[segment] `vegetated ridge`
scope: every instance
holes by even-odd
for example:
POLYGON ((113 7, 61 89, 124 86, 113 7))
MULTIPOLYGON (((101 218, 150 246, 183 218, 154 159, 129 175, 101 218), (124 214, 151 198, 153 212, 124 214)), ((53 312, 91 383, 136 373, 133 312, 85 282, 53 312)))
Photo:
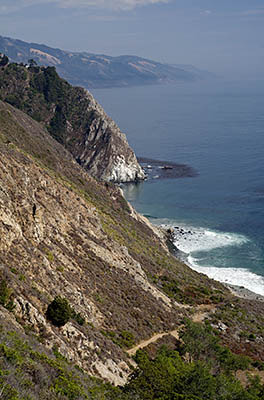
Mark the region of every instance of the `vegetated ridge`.
POLYGON ((12 62, 27 63, 29 59, 35 59, 40 65, 49 66, 55 66, 60 76, 67 80, 74 85, 79 85, 87 88, 118 87, 185 81, 189 82, 210 76, 209 74, 189 66, 179 65, 175 66, 161 63, 146 59, 138 56, 126 55, 114 57, 102 54, 94 54, 86 52, 71 52, 52 48, 42 44, 30 43, 6 37, 0 36, 0 51, 8 56, 12 62))
POLYGON ((6 58, 2 56, 0 64, 0 98, 25 112, 34 119, 42 123, 53 137, 67 148, 77 161, 81 165, 93 176, 102 180, 118 182, 127 182, 144 179, 145 175, 137 160, 124 135, 111 118, 108 117, 102 108, 88 91, 80 87, 74 87, 58 76, 55 67, 39 67, 33 64, 29 68, 25 66, 7 62, 6 58))

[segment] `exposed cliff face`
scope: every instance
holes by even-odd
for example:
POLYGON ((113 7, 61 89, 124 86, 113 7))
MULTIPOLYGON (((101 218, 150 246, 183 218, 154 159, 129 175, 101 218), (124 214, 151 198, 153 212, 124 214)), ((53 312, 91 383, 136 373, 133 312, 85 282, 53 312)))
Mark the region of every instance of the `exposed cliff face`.
POLYGON ((38 121, 43 123, 53 137, 67 148, 78 162, 93 176, 101 180, 117 182, 127 182, 144 179, 145 175, 137 160, 124 135, 111 118, 109 118, 101 107, 87 90, 72 86, 58 76, 54 68, 41 68, 37 67, 27 68, 14 64, 10 64, 0 68, 0 98, 19 108, 38 121))
POLYGON ((130 371, 127 353, 123 349, 156 332, 174 328, 185 313, 185 308, 179 308, 177 302, 181 299, 188 303, 211 302, 210 297, 198 294, 202 285, 207 285, 209 295, 213 295, 216 284, 223 294, 225 288, 190 270, 170 255, 161 239, 150 226, 129 207, 123 198, 119 189, 110 184, 98 183, 85 172, 59 143, 53 140, 40 125, 21 112, 1 102, 0 107, 0 253, 1 277, 13 291, 15 307, 13 315, 22 325, 31 329, 38 335, 45 346, 50 348, 57 346, 62 354, 92 374, 100 376, 116 384, 124 384, 130 371), (85 318, 86 324, 81 326, 73 320, 61 328, 57 328, 47 321, 45 314, 49 303, 58 294, 68 299, 74 310, 85 318), (186 285, 191 285, 197 293, 194 297, 186 291, 186 285), (177 282, 174 292, 168 288, 177 282))
MULTIPOLYGON (((89 104, 87 111, 90 113, 96 112, 96 116, 91 123, 89 129, 89 133, 85 135, 79 143, 79 147, 73 149, 72 153, 81 165, 86 169, 94 176, 106 181, 121 182, 131 182, 140 179, 144 179, 145 175, 142 169, 138 163, 134 153, 128 144, 126 137, 120 130, 113 120, 107 116, 103 109, 88 91, 84 91, 86 100, 89 104)), ((71 131, 72 127, 68 124, 67 128, 68 134, 67 133, 66 143, 71 142, 71 131)))

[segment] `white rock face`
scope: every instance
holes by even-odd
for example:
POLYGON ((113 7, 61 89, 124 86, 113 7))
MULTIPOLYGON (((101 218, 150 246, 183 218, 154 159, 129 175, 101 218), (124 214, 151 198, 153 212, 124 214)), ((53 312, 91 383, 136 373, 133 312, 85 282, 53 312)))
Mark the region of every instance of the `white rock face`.
POLYGON ((87 104, 86 113, 92 116, 88 123, 80 127, 78 132, 74 131, 69 121, 67 121, 67 137, 66 141, 69 145, 69 149, 77 160, 91 175, 104 181, 121 182, 131 182, 145 179, 145 173, 139 164, 135 155, 128 143, 125 135, 116 124, 105 112, 101 106, 86 89, 81 96, 87 104), (72 141, 77 144, 71 145, 72 141))
POLYGON ((110 382, 116 386, 120 385, 121 386, 125 385, 127 381, 128 377, 128 376, 131 372, 130 368, 128 366, 125 362, 121 362, 118 364, 111 359, 107 359, 105 363, 104 363, 100 360, 96 360, 98 361, 94 362, 93 367, 101 377, 105 379, 110 382))
POLYGON ((138 164, 136 158, 135 158, 134 162, 128 162, 126 161, 124 156, 117 156, 114 164, 112 168, 111 172, 106 179, 106 180, 116 182, 131 182, 144 179, 145 178, 145 174, 144 172, 138 164))

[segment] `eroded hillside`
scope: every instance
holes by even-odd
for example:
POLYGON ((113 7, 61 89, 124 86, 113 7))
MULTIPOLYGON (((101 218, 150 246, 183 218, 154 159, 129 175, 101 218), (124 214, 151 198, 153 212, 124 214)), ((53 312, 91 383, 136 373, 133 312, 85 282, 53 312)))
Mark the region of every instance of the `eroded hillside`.
POLYGON ((212 323, 220 338, 238 353, 248 354, 250 345, 250 355, 257 361, 264 360, 263 349, 263 303, 242 301, 233 297, 230 292, 219 283, 193 271, 170 254, 166 246, 164 234, 156 230, 134 211, 124 199, 119 188, 110 183, 99 183, 86 173, 64 147, 52 138, 42 126, 20 111, 0 101, 0 239, 1 319, 16 331, 35 336, 44 348, 58 352, 91 375, 103 378, 117 385, 123 385, 127 380, 133 362, 126 350, 158 333, 177 331, 184 322, 184 317, 193 315, 196 309, 208 307, 206 318, 212 323), (68 322, 59 327, 47 319, 47 307, 57 295, 66 299, 74 312, 68 322), (251 309, 257 310, 253 315, 246 312, 251 309))

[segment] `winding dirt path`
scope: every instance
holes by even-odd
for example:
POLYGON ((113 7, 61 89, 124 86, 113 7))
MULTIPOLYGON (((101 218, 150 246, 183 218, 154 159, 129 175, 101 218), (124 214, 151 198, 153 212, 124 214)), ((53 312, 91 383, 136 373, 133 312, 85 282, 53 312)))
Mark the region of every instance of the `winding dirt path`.
MULTIPOLYGON (((172 331, 166 332, 158 333, 154 335, 150 338, 141 342, 137 345, 127 351, 127 353, 131 356, 135 355, 137 351, 137 350, 142 349, 148 346, 149 344, 154 343, 162 337, 170 335, 177 339, 179 339, 179 332, 183 326, 184 325, 180 325, 177 329, 172 331)), ((207 305, 203 304, 201 305, 196 307, 196 311, 191 317, 192 321, 202 323, 209 313, 212 313, 216 311, 216 309, 214 305, 207 305)))

